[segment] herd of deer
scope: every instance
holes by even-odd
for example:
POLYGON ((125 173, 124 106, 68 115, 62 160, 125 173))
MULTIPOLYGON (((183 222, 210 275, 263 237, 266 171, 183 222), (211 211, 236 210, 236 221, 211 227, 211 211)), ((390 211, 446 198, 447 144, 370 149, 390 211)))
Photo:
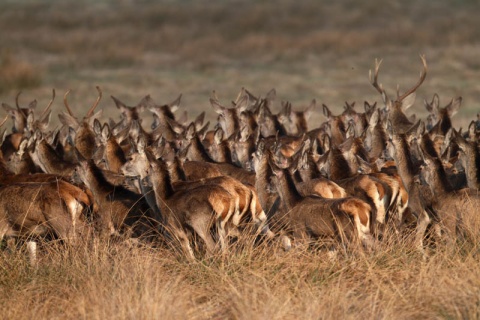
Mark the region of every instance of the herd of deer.
POLYGON ((231 242, 243 233, 280 243, 287 250, 294 246, 313 244, 335 250, 340 245, 359 245, 370 251, 389 229, 398 234, 414 225, 414 241, 419 250, 423 250, 427 229, 436 241, 450 245, 468 235, 467 223, 480 213, 480 119, 471 122, 466 133, 459 132, 452 127, 451 117, 459 110, 461 98, 453 99, 444 107, 440 107, 438 94, 425 105, 430 114, 426 122, 408 117, 403 112, 414 104, 416 91, 426 78, 427 64, 422 56, 423 68, 418 83, 392 100, 378 81, 379 61, 369 79, 382 98, 383 107, 366 103, 364 112, 355 111, 354 104, 347 103, 342 114, 336 116, 323 104, 323 112, 327 120, 315 129, 307 129, 307 121, 316 107, 315 99, 304 111, 293 111, 290 103, 284 101, 278 114, 271 113, 276 94, 273 89, 260 99, 243 88, 230 107, 223 106, 213 92, 209 102, 219 117, 214 129, 209 131, 202 112, 192 123, 187 123, 186 112, 176 118, 173 113, 179 108, 181 96, 168 105, 157 105, 148 95, 138 105, 131 107, 111 96, 121 114, 121 120, 100 123, 100 112, 94 113, 102 95, 100 88, 98 98, 82 119, 75 116, 67 101, 68 91, 64 97, 65 112, 58 115, 63 126, 52 131, 48 129, 53 98, 37 120, 35 114, 36 100, 21 108, 16 96, 16 108, 2 104, 8 114, 0 127, 12 116, 13 127, 10 133, 1 131, 0 176, 0 238, 25 239, 33 262, 36 256, 36 240, 47 237, 74 243, 89 233, 102 240, 113 236, 150 243, 174 243, 190 260, 200 253, 225 252, 231 242), (148 120, 140 115, 146 108, 154 116, 151 128, 147 130, 148 120))

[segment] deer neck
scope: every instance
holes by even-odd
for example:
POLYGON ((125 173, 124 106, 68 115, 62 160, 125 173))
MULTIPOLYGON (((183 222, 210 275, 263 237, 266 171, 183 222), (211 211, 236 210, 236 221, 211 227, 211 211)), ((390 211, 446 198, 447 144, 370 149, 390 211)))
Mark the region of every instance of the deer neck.
POLYGON ((190 145, 188 147, 188 152, 187 157, 192 161, 201 161, 213 163, 214 161, 207 153, 198 136, 194 136, 190 141, 190 145))
POLYGON ((211 158, 217 162, 221 162, 232 163, 232 158, 231 160, 230 152, 228 148, 227 143, 226 141, 222 141, 221 143, 217 144, 212 144, 211 149, 211 158))
MULTIPOLYGON (((38 145, 33 153, 31 153, 31 158, 36 165, 41 168, 43 172, 51 174, 63 174, 67 163, 58 155, 52 147, 43 140, 38 144, 38 145)), ((72 168, 73 171, 73 165, 72 168)))
POLYGON ((414 174, 415 176, 414 168, 408 144, 406 138, 404 134, 400 135, 394 135, 392 141, 395 151, 393 157, 394 157, 398 172, 407 191, 409 191, 414 183, 414 174))
POLYGON ((266 155, 259 160, 259 164, 256 169, 255 182, 255 188, 257 192, 260 203, 265 212, 268 212, 269 208, 269 201, 270 195, 268 191, 271 177, 273 173, 272 172, 268 163, 266 155))
POLYGON ((380 157, 385 149, 385 148, 387 141, 387 134, 382 124, 378 123, 374 128, 372 133, 371 134, 371 148, 369 154, 370 158, 376 158, 380 157))
POLYGON ((171 164, 170 163, 169 169, 170 179, 172 183, 174 182, 183 181, 187 181, 187 178, 180 159, 176 156, 171 164))
POLYGON ((338 148, 334 147, 329 151, 328 159, 330 166, 330 178, 333 180, 341 180, 352 176, 352 171, 348 162, 345 158, 341 151, 338 148))
POLYGON ((114 172, 119 173, 121 168, 126 162, 125 154, 124 154, 123 150, 114 138, 110 138, 107 142, 105 150, 105 156, 109 169, 114 172))
POLYGON ((75 145, 78 150, 82 156, 86 159, 92 159, 94 153, 95 139, 95 134, 89 127, 88 123, 84 122, 79 128, 75 138, 75 145))
POLYGON ((395 104, 389 111, 388 118, 391 122, 393 127, 399 129, 402 133, 406 131, 407 129, 411 128, 413 124, 412 124, 401 108, 401 104, 399 107, 395 104))
POLYGON ((447 175, 443 166, 439 160, 435 158, 434 163, 434 168, 429 168, 430 172, 430 179, 429 184, 430 188, 435 196, 440 199, 441 196, 453 191, 453 188, 448 180, 447 175))
POLYGON ((115 188, 112 184, 108 182, 103 174, 101 169, 96 166, 92 162, 88 164, 89 168, 89 179, 84 182, 91 191, 100 198, 104 199, 104 195, 111 193, 115 188))
POLYGON ((228 138, 239 130, 239 120, 235 110, 229 109, 228 110, 228 111, 223 113, 224 118, 225 122, 225 133, 228 138))
POLYGON ((465 164, 466 168, 465 168, 468 187, 474 189, 480 189, 480 146, 477 146, 475 142, 470 142, 468 146, 468 150, 465 151, 466 160, 465 164))
POLYGON ((167 209, 165 201, 172 197, 174 194, 174 190, 171 182, 171 178, 164 164, 160 164, 159 166, 152 168, 151 176, 152 184, 156 199, 157 205, 160 208, 161 212, 167 212, 166 209, 167 209))
POLYGON ((276 187, 282 201, 286 207, 287 210, 290 210, 294 208, 296 204, 300 202, 303 197, 299 193, 296 187, 292 178, 287 169, 283 169, 281 175, 276 177, 277 183, 276 187))
POLYGON ((433 141, 428 133, 426 133, 422 135, 421 140, 422 149, 425 151, 432 157, 438 158, 439 156, 435 148, 434 142, 433 141))

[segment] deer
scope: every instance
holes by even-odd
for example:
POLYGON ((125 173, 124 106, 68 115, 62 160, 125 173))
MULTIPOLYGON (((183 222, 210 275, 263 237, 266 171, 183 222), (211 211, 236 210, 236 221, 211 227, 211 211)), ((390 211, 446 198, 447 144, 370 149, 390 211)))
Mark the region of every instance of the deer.
POLYGON ((55 98, 55 90, 52 90, 52 98, 40 115, 39 120, 34 120, 34 110, 37 105, 37 101, 35 100, 31 102, 27 108, 21 108, 19 105, 19 97, 21 92, 18 93, 15 99, 16 109, 11 107, 7 104, 3 103, 2 105, 11 116, 14 122, 12 133, 6 136, 4 142, 1 147, 2 152, 4 157, 8 159, 14 152, 18 151, 20 144, 25 137, 25 133, 28 132, 32 133, 37 129, 43 131, 47 129, 49 123, 51 112, 51 107, 55 98))
POLYGON ((224 252, 226 245, 226 226, 229 220, 233 216, 235 209, 235 202, 230 194, 223 188, 219 186, 209 185, 203 185, 176 192, 173 188, 165 161, 162 159, 157 159, 147 152, 149 163, 148 174, 150 178, 155 195, 156 204, 160 211, 167 230, 171 232, 179 241, 188 259, 194 260, 195 256, 188 236, 190 227, 203 241, 210 256, 215 251, 216 245, 210 233, 213 224, 215 224, 220 244, 220 249, 224 252))
POLYGON ((364 174, 357 174, 346 156, 346 149, 354 143, 352 137, 343 144, 339 146, 332 146, 329 135, 324 137, 324 146, 327 151, 317 162, 319 169, 325 171, 328 178, 332 180, 341 187, 351 196, 358 197, 367 202, 372 208, 373 213, 372 222, 375 231, 379 231, 375 225, 384 226, 386 222, 388 209, 391 204, 392 194, 389 186, 382 181, 372 176, 364 174))
MULTIPOLYGON (((345 102, 344 110, 341 115, 341 117, 345 127, 348 127, 349 125, 353 125, 355 134, 357 137, 362 135, 368 125, 368 117, 366 112, 358 112, 355 110, 355 102, 349 103, 345 102)), ((365 108, 365 111, 369 109, 365 108)))
POLYGON ((468 188, 480 190, 480 147, 478 141, 474 140, 472 141, 468 141, 460 134, 454 129, 452 130, 454 136, 453 138, 455 142, 458 146, 460 150, 460 156, 463 160, 466 176, 468 188))
POLYGON ((73 141, 72 146, 73 144, 84 159, 92 159, 94 154, 95 140, 96 135, 92 129, 93 120, 101 115, 102 109, 95 114, 93 113, 98 105, 102 97, 102 92, 99 86, 96 87, 98 93, 98 97, 94 103, 90 108, 81 122, 75 118, 67 100, 68 95, 71 90, 67 91, 64 96, 64 104, 68 113, 63 113, 59 115, 59 119, 65 126, 69 128, 68 134, 70 135, 70 139, 73 141))
POLYGON ((375 60, 375 68, 373 74, 370 69, 369 75, 370 81, 373 87, 379 92, 388 111, 388 119, 396 129, 400 133, 404 132, 412 127, 414 123, 411 122, 409 118, 405 115, 404 111, 411 107, 415 101, 416 95, 416 90, 421 86, 425 79, 427 74, 427 65, 424 55, 420 56, 423 66, 419 79, 415 85, 401 95, 397 91, 397 96, 395 100, 390 100, 384 88, 378 82, 378 74, 382 61, 375 60))
POLYGON ((92 204, 87 194, 77 187, 63 180, 57 180, 48 182, 13 182, 0 186, 0 241, 5 237, 14 237, 26 239, 31 264, 35 265, 37 257, 37 241, 35 237, 51 234, 64 241, 68 244, 74 244, 88 229, 85 215, 92 204))
MULTIPOLYGON (((312 195, 314 194, 326 198, 342 198, 347 197, 346 190, 334 182, 322 176, 313 158, 313 154, 310 148, 310 140, 307 138, 304 143, 303 147, 292 158, 292 162, 289 168, 294 171, 291 175, 295 183, 296 187, 302 196, 312 195)), ((280 159, 283 155, 273 150, 275 160, 277 163, 281 162, 280 159)), ((288 161, 284 161, 286 164, 288 161)))
POLYGON ((156 236, 157 227, 162 218, 158 214, 152 211, 143 196, 135 193, 121 186, 116 186, 108 182, 101 170, 95 165, 92 159, 87 159, 83 158, 80 152, 76 151, 79 162, 75 170, 74 179, 83 183, 91 192, 98 207, 98 211, 95 217, 96 225, 99 233, 102 237, 106 237, 114 235, 121 235, 139 237, 146 236, 147 241, 156 236))
POLYGON ((372 209, 369 204, 357 198, 351 197, 335 199, 327 199, 316 196, 309 196, 305 197, 301 196, 286 169, 282 169, 278 167, 274 163, 270 163, 275 178, 277 191, 285 208, 283 214, 277 214, 276 220, 282 222, 287 233, 293 237, 296 241, 304 242, 310 240, 326 239, 333 243, 334 248, 341 244, 345 244, 357 238, 368 249, 372 249, 374 245, 374 241, 371 231, 370 218, 372 215, 372 209))
POLYGON ((446 233, 445 239, 450 246, 456 236, 462 240, 465 238, 465 221, 468 221, 470 226, 474 225, 477 218, 478 208, 480 208, 480 196, 479 189, 475 188, 467 188, 456 190, 452 187, 448 180, 444 167, 439 159, 431 156, 428 152, 423 152, 425 164, 422 167, 422 174, 427 184, 430 188, 435 198, 434 208, 438 214, 442 228, 441 229, 442 235, 446 233))
POLYGON ((429 225, 433 223, 437 225, 439 221, 437 213, 433 208, 433 198, 430 191, 426 190, 416 182, 416 176, 418 176, 418 172, 415 168, 413 162, 407 135, 412 135, 416 130, 416 125, 405 132, 401 133, 397 132, 390 121, 388 128, 390 139, 387 143, 387 152, 395 161, 396 168, 404 186, 408 193, 408 205, 413 215, 417 218, 415 237, 414 241, 417 249, 424 255, 424 236, 429 225))
POLYGON ((120 173, 120 168, 127 162, 126 158, 125 153, 116 137, 113 135, 109 125, 106 122, 102 127, 99 121, 96 118, 94 121, 94 130, 97 134, 100 133, 99 138, 100 142, 99 145, 103 147, 103 154, 102 158, 105 162, 107 169, 114 173, 120 173))
POLYGON ((427 128, 430 134, 436 134, 440 135, 445 136, 452 126, 451 118, 457 113, 460 108, 462 101, 462 96, 451 100, 449 104, 444 107, 440 107, 439 97, 438 94, 434 94, 431 103, 424 99, 424 104, 426 109, 429 113, 428 117, 427 128))
POLYGON ((283 110, 276 116, 279 122, 283 127, 286 135, 295 136, 300 136, 308 131, 308 120, 311 116, 316 106, 316 101, 317 100, 313 99, 308 107, 307 107, 302 111, 293 111, 292 106, 290 102, 285 102, 283 110))
POLYGON ((185 162, 185 169, 188 170, 187 167, 188 162, 195 161, 195 163, 202 162, 209 163, 210 167, 218 171, 223 175, 227 175, 231 176, 245 184, 254 185, 255 183, 255 174, 244 169, 236 166, 230 163, 216 163, 206 151, 196 131, 193 123, 191 123, 184 134, 182 145, 183 143, 183 148, 179 154, 183 159, 188 159, 189 161, 185 162))
MULTIPOLYGON (((248 215, 250 221, 254 222, 257 227, 257 232, 261 232, 272 238, 272 234, 266 224, 267 217, 261 206, 255 189, 246 186, 234 178, 227 176, 221 176, 209 178, 203 178, 199 180, 192 181, 188 181, 183 169, 183 165, 179 158, 170 153, 163 155, 169 172, 170 181, 175 192, 180 191, 186 192, 200 186, 219 186, 226 190, 231 196, 235 204, 235 210, 233 215, 230 219, 235 228, 239 228, 241 220, 248 215)), ((139 176, 142 181, 148 177, 147 173, 149 163, 144 146, 140 140, 140 145, 138 148, 139 152, 131 156, 131 159, 122 168, 123 174, 131 176, 139 176)))

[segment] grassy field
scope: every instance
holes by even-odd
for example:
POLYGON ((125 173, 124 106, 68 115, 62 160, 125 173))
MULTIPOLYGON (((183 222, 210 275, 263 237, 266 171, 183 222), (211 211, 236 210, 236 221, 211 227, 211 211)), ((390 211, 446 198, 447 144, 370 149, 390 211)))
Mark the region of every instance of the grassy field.
MULTIPOLYGON (((454 118, 454 126, 465 127, 480 110, 480 33, 479 4, 475 1, 336 1, 291 1, 265 2, 243 1, 164 1, 54 1, 12 0, 0 2, 0 101, 13 105, 16 93, 21 89, 20 105, 37 99, 41 108, 49 102, 52 88, 58 90, 53 113, 63 111, 62 94, 71 87, 70 103, 77 115, 82 116, 96 99, 96 84, 102 88, 104 97, 99 106, 107 117, 119 118, 110 94, 132 106, 148 93, 160 104, 170 102, 183 92, 182 106, 192 117, 205 110, 210 121, 215 119, 208 100, 213 89, 225 104, 234 99, 242 86, 259 95, 264 95, 272 88, 276 88, 279 100, 290 100, 300 110, 314 98, 339 113, 345 101, 355 101, 360 109, 365 101, 381 101, 369 82, 367 73, 374 65, 374 58, 384 58, 380 79, 392 96, 398 83, 403 90, 416 82, 421 68, 420 53, 426 54, 429 70, 427 79, 418 91, 416 104, 408 111, 424 118, 423 100, 438 92, 442 106, 458 95, 464 97, 462 109, 454 118)), ((480 319, 480 274, 478 248, 480 237, 476 233, 469 245, 453 252, 437 249, 425 260, 406 243, 392 239, 381 244, 374 253, 347 252, 330 261, 324 253, 298 250, 286 253, 266 245, 225 256, 191 263, 185 262, 168 249, 134 248, 117 244, 93 244, 67 249, 54 243, 46 244, 42 249, 38 268, 30 268, 24 251, 0 250, 0 319, 42 318, 125 319, 433 319, 480 319)), ((314 127, 324 120, 319 107, 309 126, 314 127)), ((53 128, 59 119, 52 116, 53 128)))
MULTIPOLYGON (((398 2, 394 1, 325 1, 320 5, 315 1, 283 1, 278 2, 214 1, 207 6, 196 1, 169 1, 162 3, 143 1, 81 1, 13 1, 0 3, 0 58, 0 101, 13 104, 16 93, 23 89, 21 104, 36 99, 46 105, 53 87, 61 94, 69 88, 73 90, 70 98, 80 114, 96 97, 95 85, 100 85, 106 96, 114 95, 131 106, 148 93, 159 103, 167 103, 183 92, 184 106, 192 116, 206 109, 209 119, 214 119, 208 100, 211 91, 215 90, 225 103, 235 98, 242 85, 258 95, 265 95, 272 87, 277 89, 279 100, 289 100, 299 109, 314 98, 340 113, 345 101, 356 101, 361 108, 364 100, 378 101, 378 94, 368 82, 368 72, 374 65, 374 58, 384 59, 380 80, 393 96, 397 83, 403 89, 415 82, 421 69, 419 54, 425 53, 429 64, 427 80, 418 91, 418 100, 411 112, 421 116, 426 115, 422 101, 438 93, 444 106, 455 96, 464 96, 464 104, 455 122, 464 127, 480 109, 480 71, 479 54, 480 24, 475 14, 480 8, 475 1, 398 2)), ((113 100, 106 98, 100 104, 107 116, 115 116, 113 100)), ((313 127, 322 119, 320 107, 312 122, 313 127)), ((59 98, 54 105, 55 111, 60 112, 64 104, 59 98)))

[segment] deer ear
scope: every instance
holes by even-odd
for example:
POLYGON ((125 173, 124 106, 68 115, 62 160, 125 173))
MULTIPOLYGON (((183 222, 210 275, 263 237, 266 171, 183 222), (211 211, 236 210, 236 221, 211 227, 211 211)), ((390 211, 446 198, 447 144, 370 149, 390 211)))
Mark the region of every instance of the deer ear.
POLYGON ((146 143, 145 138, 142 134, 141 136, 139 136, 136 147, 137 147, 137 151, 139 154, 143 154, 145 153, 146 143))
POLYGON ((215 130, 214 135, 214 143, 216 144, 220 144, 223 140, 224 133, 221 127, 220 126, 215 130))
POLYGON ((331 118, 332 114, 328 107, 329 106, 327 106, 324 104, 322 104, 323 110, 323 114, 326 116, 324 117, 331 118))
POLYGON ((196 129, 199 130, 200 130, 204 122, 205 114, 205 112, 202 112, 196 117, 194 121, 196 129))
POLYGON ((414 92, 406 96, 402 101, 402 108, 403 110, 407 110, 409 108, 414 104, 416 97, 416 93, 414 92))
POLYGON ((419 121, 419 123, 418 127, 416 131, 417 133, 417 137, 422 137, 425 133, 426 129, 425 124, 423 121, 419 121))
POLYGON ((369 125, 372 129, 373 128, 378 124, 380 118, 380 114, 378 109, 375 109, 372 114, 369 121, 369 125))
POLYGON ((331 149, 331 139, 329 135, 325 134, 323 137, 323 148, 325 152, 331 149))
POLYGON ((476 122, 473 120, 472 120, 468 127, 468 134, 469 138, 473 141, 475 141, 476 133, 476 122))
POLYGON ((452 100, 450 104, 446 107, 447 111, 449 117, 453 117, 458 111, 460 108, 462 101, 462 97, 458 97, 457 99, 452 100))
POLYGON ((304 114, 305 119, 308 120, 311 116, 313 113, 316 106, 316 101, 317 100, 313 99, 308 107, 305 109, 304 114))
POLYGON ((170 109, 171 112, 174 113, 178 110, 181 103, 182 94, 180 94, 175 100, 168 105, 170 109))
POLYGON ((354 139, 355 135, 355 128, 352 122, 349 122, 346 132, 346 138, 348 139, 353 137, 354 139))
POLYGON ((258 143, 256 151, 256 154, 260 156, 264 154, 265 150, 265 142, 262 138, 258 143))
POLYGON ((438 113, 439 105, 439 98, 438 94, 435 93, 433 97, 431 102, 429 103, 425 100, 424 99, 424 104, 426 108, 429 113, 438 113))
POLYGON ((37 101, 36 99, 34 100, 33 101, 29 103, 28 109, 35 109, 37 105, 37 101))
POLYGON ((42 119, 41 119, 37 121, 37 125, 42 131, 46 131, 49 125, 51 117, 51 110, 49 110, 42 119))
POLYGON ((224 112, 225 107, 221 106, 217 100, 211 98, 210 101, 212 107, 214 111, 218 114, 223 114, 224 112))
POLYGON ((185 134, 186 139, 189 140, 193 139, 196 133, 195 128, 195 127, 194 123, 191 123, 187 128, 185 134))
POLYGON ((34 116, 33 112, 29 112, 27 118, 27 126, 31 128, 33 124, 34 120, 34 116))
POLYGON ((94 119, 93 125, 94 133, 97 135, 101 135, 102 131, 102 129, 100 121, 98 119, 94 119))
POLYGON ((101 135, 102 137, 105 141, 109 139, 111 135, 111 131, 109 126, 106 122, 101 130, 101 135))

